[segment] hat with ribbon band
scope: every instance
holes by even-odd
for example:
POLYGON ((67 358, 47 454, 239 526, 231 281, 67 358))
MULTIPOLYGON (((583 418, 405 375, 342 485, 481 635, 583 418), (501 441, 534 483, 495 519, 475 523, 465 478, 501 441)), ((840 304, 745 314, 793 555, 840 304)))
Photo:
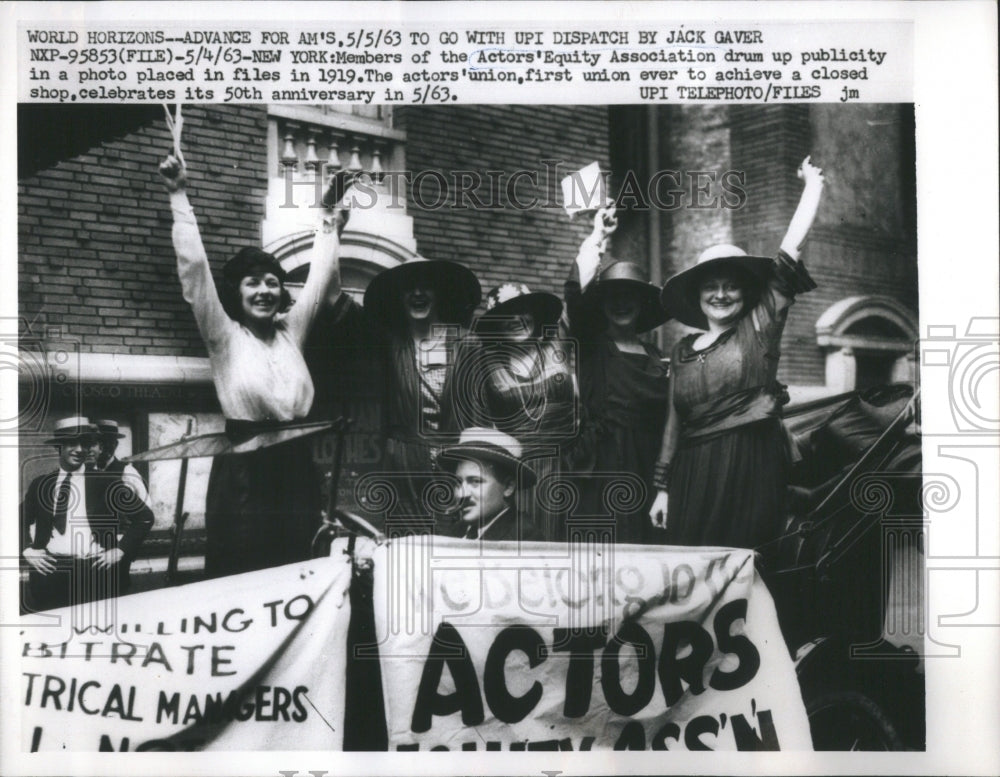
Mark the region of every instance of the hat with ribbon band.
POLYGON ((774 270, 774 258, 752 256, 736 246, 721 243, 702 251, 694 265, 672 276, 665 284, 660 296, 661 303, 669 316, 688 326, 704 330, 708 329, 707 319, 700 306, 698 297, 699 285, 706 277, 719 272, 731 272, 739 278, 744 285, 745 296, 753 298, 758 296, 774 270))
POLYGON ((530 312, 535 319, 536 324, 543 326, 550 326, 557 323, 562 313, 563 303, 556 295, 546 292, 532 292, 526 284, 518 282, 508 282, 494 287, 487 296, 486 309, 481 318, 487 320, 515 316, 522 312, 530 312))
POLYGON ((453 472, 458 461, 469 460, 499 465, 505 469, 523 473, 525 485, 530 486, 536 484, 537 476, 533 469, 523 461, 523 448, 516 438, 499 430, 482 427, 469 427, 462 431, 458 443, 445 447, 438 456, 443 468, 453 472))
POLYGON ((44 441, 45 444, 59 445, 69 442, 91 437, 97 437, 99 433, 98 429, 87 417, 66 417, 55 422, 52 433, 52 437, 44 441))
POLYGON ((108 419, 95 419, 92 423, 96 426, 101 437, 114 437, 118 439, 122 439, 126 436, 119 432, 119 427, 116 421, 108 419))

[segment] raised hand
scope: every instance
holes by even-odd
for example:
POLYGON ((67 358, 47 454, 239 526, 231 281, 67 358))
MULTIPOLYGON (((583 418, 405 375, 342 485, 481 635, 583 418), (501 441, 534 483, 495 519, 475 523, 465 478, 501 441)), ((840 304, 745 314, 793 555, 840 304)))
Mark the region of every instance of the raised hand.
POLYGON ((349 204, 344 198, 347 186, 348 175, 346 171, 340 171, 330 177, 323 195, 322 203, 326 211, 323 217, 323 231, 331 231, 336 230, 337 234, 341 235, 350 217, 350 209, 349 204))
POLYGON ((807 156, 797 170, 798 177, 804 181, 803 191, 798 205, 781 244, 781 249, 794 260, 797 259, 816 215, 822 194, 824 180, 821 169, 811 164, 811 157, 807 156))
POLYGON ((597 211, 594 217, 594 225, 593 234, 598 237, 599 244, 602 252, 605 250, 609 237, 616 229, 618 225, 615 206, 612 204, 597 211))
POLYGON ((797 171, 797 176, 808 184, 815 181, 821 183, 823 182, 823 178, 822 169, 811 164, 811 156, 807 156, 800 165, 797 171))
POLYGON ((178 158, 172 154, 168 154, 164 160, 159 166, 159 172, 167 189, 172 193, 185 188, 187 180, 186 173, 186 168, 178 158))

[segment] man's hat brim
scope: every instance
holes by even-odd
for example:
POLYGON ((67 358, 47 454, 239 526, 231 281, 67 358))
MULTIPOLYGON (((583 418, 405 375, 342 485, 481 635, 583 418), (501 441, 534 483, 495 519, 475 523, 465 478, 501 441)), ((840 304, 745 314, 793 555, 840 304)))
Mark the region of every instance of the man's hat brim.
POLYGON ((417 280, 429 282, 437 292, 436 304, 440 321, 444 323, 467 325, 474 310, 481 300, 481 286, 473 271, 461 264, 446 260, 411 260, 381 272, 370 281, 364 296, 364 307, 367 312, 383 322, 395 325, 404 319, 400 292, 417 280))
POLYGON ((95 423, 99 437, 114 437, 118 439, 124 439, 125 435, 119 432, 119 427, 116 425, 107 425, 96 422, 95 423))
POLYGON ((59 445, 84 439, 96 439, 100 437, 99 432, 95 429, 88 430, 85 429, 64 434, 44 440, 43 444, 48 445, 59 445))
POLYGON ((650 283, 638 280, 619 278, 620 279, 594 280, 583 294, 582 301, 584 307, 582 313, 587 316, 603 317, 601 306, 603 294, 617 288, 633 289, 639 298, 640 310, 636 324, 636 333, 646 332, 663 324, 670 317, 660 304, 660 288, 650 283))
POLYGON ((767 257, 743 255, 715 258, 698 264, 674 275, 666 282, 660 295, 660 301, 668 318, 672 318, 690 327, 703 330, 708 330, 707 320, 698 303, 697 295, 698 285, 706 275, 722 271, 734 271, 746 279, 749 286, 745 291, 752 295, 758 295, 773 273, 774 259, 767 257))
POLYGON ((522 484, 529 487, 534 485, 537 480, 537 476, 533 469, 527 464, 500 447, 478 442, 469 442, 455 445, 444 448, 439 456, 443 466, 449 471, 454 471, 459 461, 470 461, 483 462, 498 465, 514 473, 522 472, 522 484))

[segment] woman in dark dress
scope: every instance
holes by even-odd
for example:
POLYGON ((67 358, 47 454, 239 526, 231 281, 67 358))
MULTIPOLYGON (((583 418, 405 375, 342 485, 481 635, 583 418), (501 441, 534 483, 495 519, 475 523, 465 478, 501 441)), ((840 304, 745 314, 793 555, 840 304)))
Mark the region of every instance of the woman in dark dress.
POLYGON ((572 276, 566 285, 566 300, 571 333, 579 343, 579 369, 584 422, 576 445, 572 449, 574 480, 580 487, 580 515, 614 515, 616 542, 641 543, 653 540, 654 530, 646 518, 654 495, 653 474, 666 416, 668 371, 661 352, 654 344, 640 340, 639 335, 661 325, 668 317, 659 302, 659 287, 649 283, 640 265, 629 262, 613 262, 597 273, 603 245, 615 226, 613 212, 604 209, 596 216, 594 233, 582 244, 572 276))
POLYGON ((779 536, 785 521, 785 498, 790 462, 788 440, 780 419, 788 395, 776 379, 782 331, 795 295, 816 287, 797 256, 817 210, 823 186, 822 172, 806 158, 798 173, 805 182, 803 195, 776 258, 753 257, 732 245, 715 246, 702 253, 695 266, 670 278, 663 288, 662 301, 669 314, 682 323, 704 331, 684 337, 674 348, 668 417, 656 473, 659 492, 649 512, 654 526, 666 527, 667 543, 752 548, 779 536))
POLYGON ((441 446, 459 434, 450 407, 456 353, 472 313, 481 298, 481 287, 473 272, 459 263, 442 260, 428 260, 418 256, 382 272, 369 283, 362 306, 341 290, 339 270, 336 266, 328 301, 332 304, 322 335, 328 352, 349 353, 352 364, 336 365, 337 369, 363 369, 369 373, 370 390, 380 396, 383 449, 379 473, 387 476, 380 481, 378 475, 366 482, 373 511, 388 514, 427 517, 430 511, 423 494, 434 476, 436 455, 441 446), (393 492, 395 506, 382 502, 387 493, 393 492))
POLYGON ((474 325, 474 335, 463 349, 458 361, 458 377, 454 386, 454 408, 459 426, 496 428, 517 438, 525 448, 525 454, 537 476, 537 487, 531 498, 520 494, 526 515, 530 516, 536 530, 548 541, 565 540, 565 516, 561 506, 558 477, 564 452, 576 437, 579 423, 578 392, 571 357, 558 334, 563 305, 559 298, 550 293, 534 293, 522 283, 506 283, 495 288, 487 295, 487 309, 474 325))

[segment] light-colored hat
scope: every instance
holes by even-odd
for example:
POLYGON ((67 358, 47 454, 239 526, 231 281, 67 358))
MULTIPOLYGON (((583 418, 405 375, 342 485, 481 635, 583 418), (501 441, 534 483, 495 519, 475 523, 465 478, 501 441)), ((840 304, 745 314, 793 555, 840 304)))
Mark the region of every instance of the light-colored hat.
POLYGON ((521 310, 530 311, 538 324, 545 326, 557 323, 562 313, 563 303, 556 295, 546 292, 532 292, 526 284, 518 282, 508 282, 495 287, 487 294, 486 309, 481 319, 495 319, 514 315, 521 310))
POLYGON ((516 438, 499 430, 482 427, 469 427, 462 431, 458 443, 444 448, 439 457, 443 467, 453 472, 459 460, 470 460, 498 464, 507 469, 524 472, 525 485, 533 486, 537 479, 536 473, 523 460, 523 448, 516 438))
POLYGON ((694 266, 672 276, 665 284, 660 296, 660 301, 668 316, 692 327, 704 330, 708 328, 707 320, 698 303, 697 296, 698 285, 705 276, 721 270, 734 271, 744 278, 747 285, 746 292, 751 296, 757 296, 773 272, 774 260, 768 257, 751 256, 738 247, 727 244, 720 244, 708 248, 700 254, 694 266))
POLYGON ((61 419, 55 422, 52 437, 44 441, 45 444, 58 445, 88 437, 97 437, 99 433, 98 428, 85 417, 74 416, 61 419))
POLYGON ((114 437, 118 439, 123 439, 126 435, 119 433, 119 426, 116 421, 108 419, 96 419, 91 422, 97 427, 101 437, 114 437))

